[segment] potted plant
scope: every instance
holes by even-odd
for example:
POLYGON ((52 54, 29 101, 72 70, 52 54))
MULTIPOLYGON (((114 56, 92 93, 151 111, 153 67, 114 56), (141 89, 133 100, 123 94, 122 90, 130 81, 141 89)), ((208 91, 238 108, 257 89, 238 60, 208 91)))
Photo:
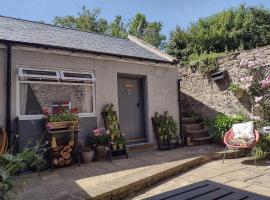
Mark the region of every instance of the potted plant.
POLYGON ((233 92, 235 96, 239 99, 242 99, 243 98, 245 94, 245 90, 244 90, 237 84, 235 84, 231 83, 228 89, 229 91, 233 92))
POLYGON ((78 118, 78 109, 76 108, 68 109, 60 107, 51 112, 47 109, 43 109, 46 121, 46 128, 51 129, 75 129, 79 127, 78 118))
POLYGON ((117 150, 117 143, 112 142, 111 144, 112 150, 117 150))
POLYGON ((91 146, 89 146, 83 145, 82 148, 81 152, 80 152, 82 160, 83 163, 86 164, 90 163, 93 159, 94 152, 91 146))
POLYGON ((118 149, 121 150, 123 149, 126 142, 125 141, 124 137, 122 136, 120 136, 117 140, 118 149))
POLYGON ((90 138, 92 146, 94 147, 95 153, 95 160, 100 160, 105 159, 106 155, 106 147, 108 147, 109 141, 109 132, 105 131, 105 129, 103 128, 98 128, 93 130, 93 134, 90 138))

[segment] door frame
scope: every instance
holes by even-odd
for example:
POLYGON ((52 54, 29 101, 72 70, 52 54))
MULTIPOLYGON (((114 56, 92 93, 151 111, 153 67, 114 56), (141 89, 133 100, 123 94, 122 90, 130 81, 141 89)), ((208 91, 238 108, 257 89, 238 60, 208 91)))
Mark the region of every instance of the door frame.
MULTIPOLYGON (((149 142, 148 126, 147 121, 148 114, 147 105, 147 92, 146 94, 147 88, 147 77, 143 75, 138 75, 122 73, 117 73, 117 93, 118 91, 118 82, 119 78, 123 78, 138 79, 139 83, 140 99, 142 105, 141 106, 141 128, 142 130, 145 134, 145 141, 140 143, 147 143, 149 142)), ((119 98, 117 94, 118 102, 118 111, 120 106, 119 102, 119 98)), ((119 114, 119 120, 120 118, 120 112, 118 112, 119 114)), ((120 127, 121 129, 121 125, 120 123, 120 127)), ((139 143, 135 143, 138 144, 140 144, 139 143)))

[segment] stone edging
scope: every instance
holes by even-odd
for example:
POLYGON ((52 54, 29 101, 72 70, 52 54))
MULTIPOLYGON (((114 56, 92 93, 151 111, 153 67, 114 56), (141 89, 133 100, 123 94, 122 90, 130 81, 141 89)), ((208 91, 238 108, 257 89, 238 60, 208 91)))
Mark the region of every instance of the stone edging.
MULTIPOLYGON (((86 191, 88 195, 87 199, 96 200, 116 200, 123 199, 129 195, 140 191, 160 182, 179 174, 187 171, 194 168, 211 161, 212 160, 221 159, 223 156, 223 152, 210 153, 210 154, 198 157, 170 162, 168 163, 159 164, 158 166, 154 166, 150 169, 148 168, 142 171, 137 172, 128 175, 123 178, 116 179, 112 181, 107 182, 103 184, 104 187, 97 186, 96 188, 91 188, 91 191, 86 191)), ((226 158, 235 158, 235 153, 232 151, 228 151, 226 154, 226 158)), ((237 151, 238 156, 240 152, 241 151, 237 151)))

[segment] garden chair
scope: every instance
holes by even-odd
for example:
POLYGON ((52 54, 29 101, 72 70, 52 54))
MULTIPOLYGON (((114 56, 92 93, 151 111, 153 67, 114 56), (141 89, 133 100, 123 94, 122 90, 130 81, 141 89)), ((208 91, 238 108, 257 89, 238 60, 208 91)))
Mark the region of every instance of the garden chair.
MULTIPOLYGON (((237 158, 236 148, 237 149, 241 149, 246 150, 251 149, 251 150, 255 147, 259 140, 260 136, 258 131, 254 129, 254 137, 251 141, 247 141, 247 142, 242 139, 239 139, 235 138, 235 133, 234 135, 233 129, 231 129, 225 134, 224 138, 224 142, 226 146, 225 149, 223 157, 223 164, 225 159, 226 153, 226 151, 230 148, 232 148, 234 150, 236 158, 237 158)), ((256 158, 254 159, 255 165, 257 165, 256 158)))

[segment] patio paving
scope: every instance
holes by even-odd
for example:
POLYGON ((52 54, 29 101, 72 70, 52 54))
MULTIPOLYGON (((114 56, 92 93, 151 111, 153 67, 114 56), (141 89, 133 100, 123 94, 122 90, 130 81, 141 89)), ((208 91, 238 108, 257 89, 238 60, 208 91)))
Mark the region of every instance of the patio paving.
POLYGON ((161 183, 134 195, 131 195, 126 199, 131 200, 138 200, 153 196, 175 189, 188 185, 202 181, 207 180, 219 183, 235 188, 243 190, 257 194, 263 195, 270 198, 270 170, 269 165, 264 162, 259 163, 257 167, 253 165, 255 164, 248 158, 241 158, 237 159, 226 159, 224 165, 221 160, 212 161, 201 166, 188 172, 180 174, 175 177, 165 181, 161 183))
MULTIPOLYGON (((129 159, 114 159, 113 162, 106 161, 94 162, 79 167, 75 165, 67 168, 58 169, 53 171, 49 170, 39 173, 33 173, 16 177, 14 181, 16 185, 17 194, 16 199, 21 200, 46 200, 62 200, 88 199, 92 197, 95 199, 107 199, 109 194, 112 199, 120 199, 120 193, 126 196, 128 192, 133 192, 146 187, 150 186, 175 175, 207 162, 213 158, 220 158, 220 154, 213 153, 224 149, 215 145, 205 145, 207 146, 188 147, 165 151, 130 152, 129 159)), ((205 174, 211 175, 210 171, 205 171, 205 174)), ((187 179, 182 184, 191 182, 187 179)), ((223 179, 231 179, 224 176, 223 179)))

